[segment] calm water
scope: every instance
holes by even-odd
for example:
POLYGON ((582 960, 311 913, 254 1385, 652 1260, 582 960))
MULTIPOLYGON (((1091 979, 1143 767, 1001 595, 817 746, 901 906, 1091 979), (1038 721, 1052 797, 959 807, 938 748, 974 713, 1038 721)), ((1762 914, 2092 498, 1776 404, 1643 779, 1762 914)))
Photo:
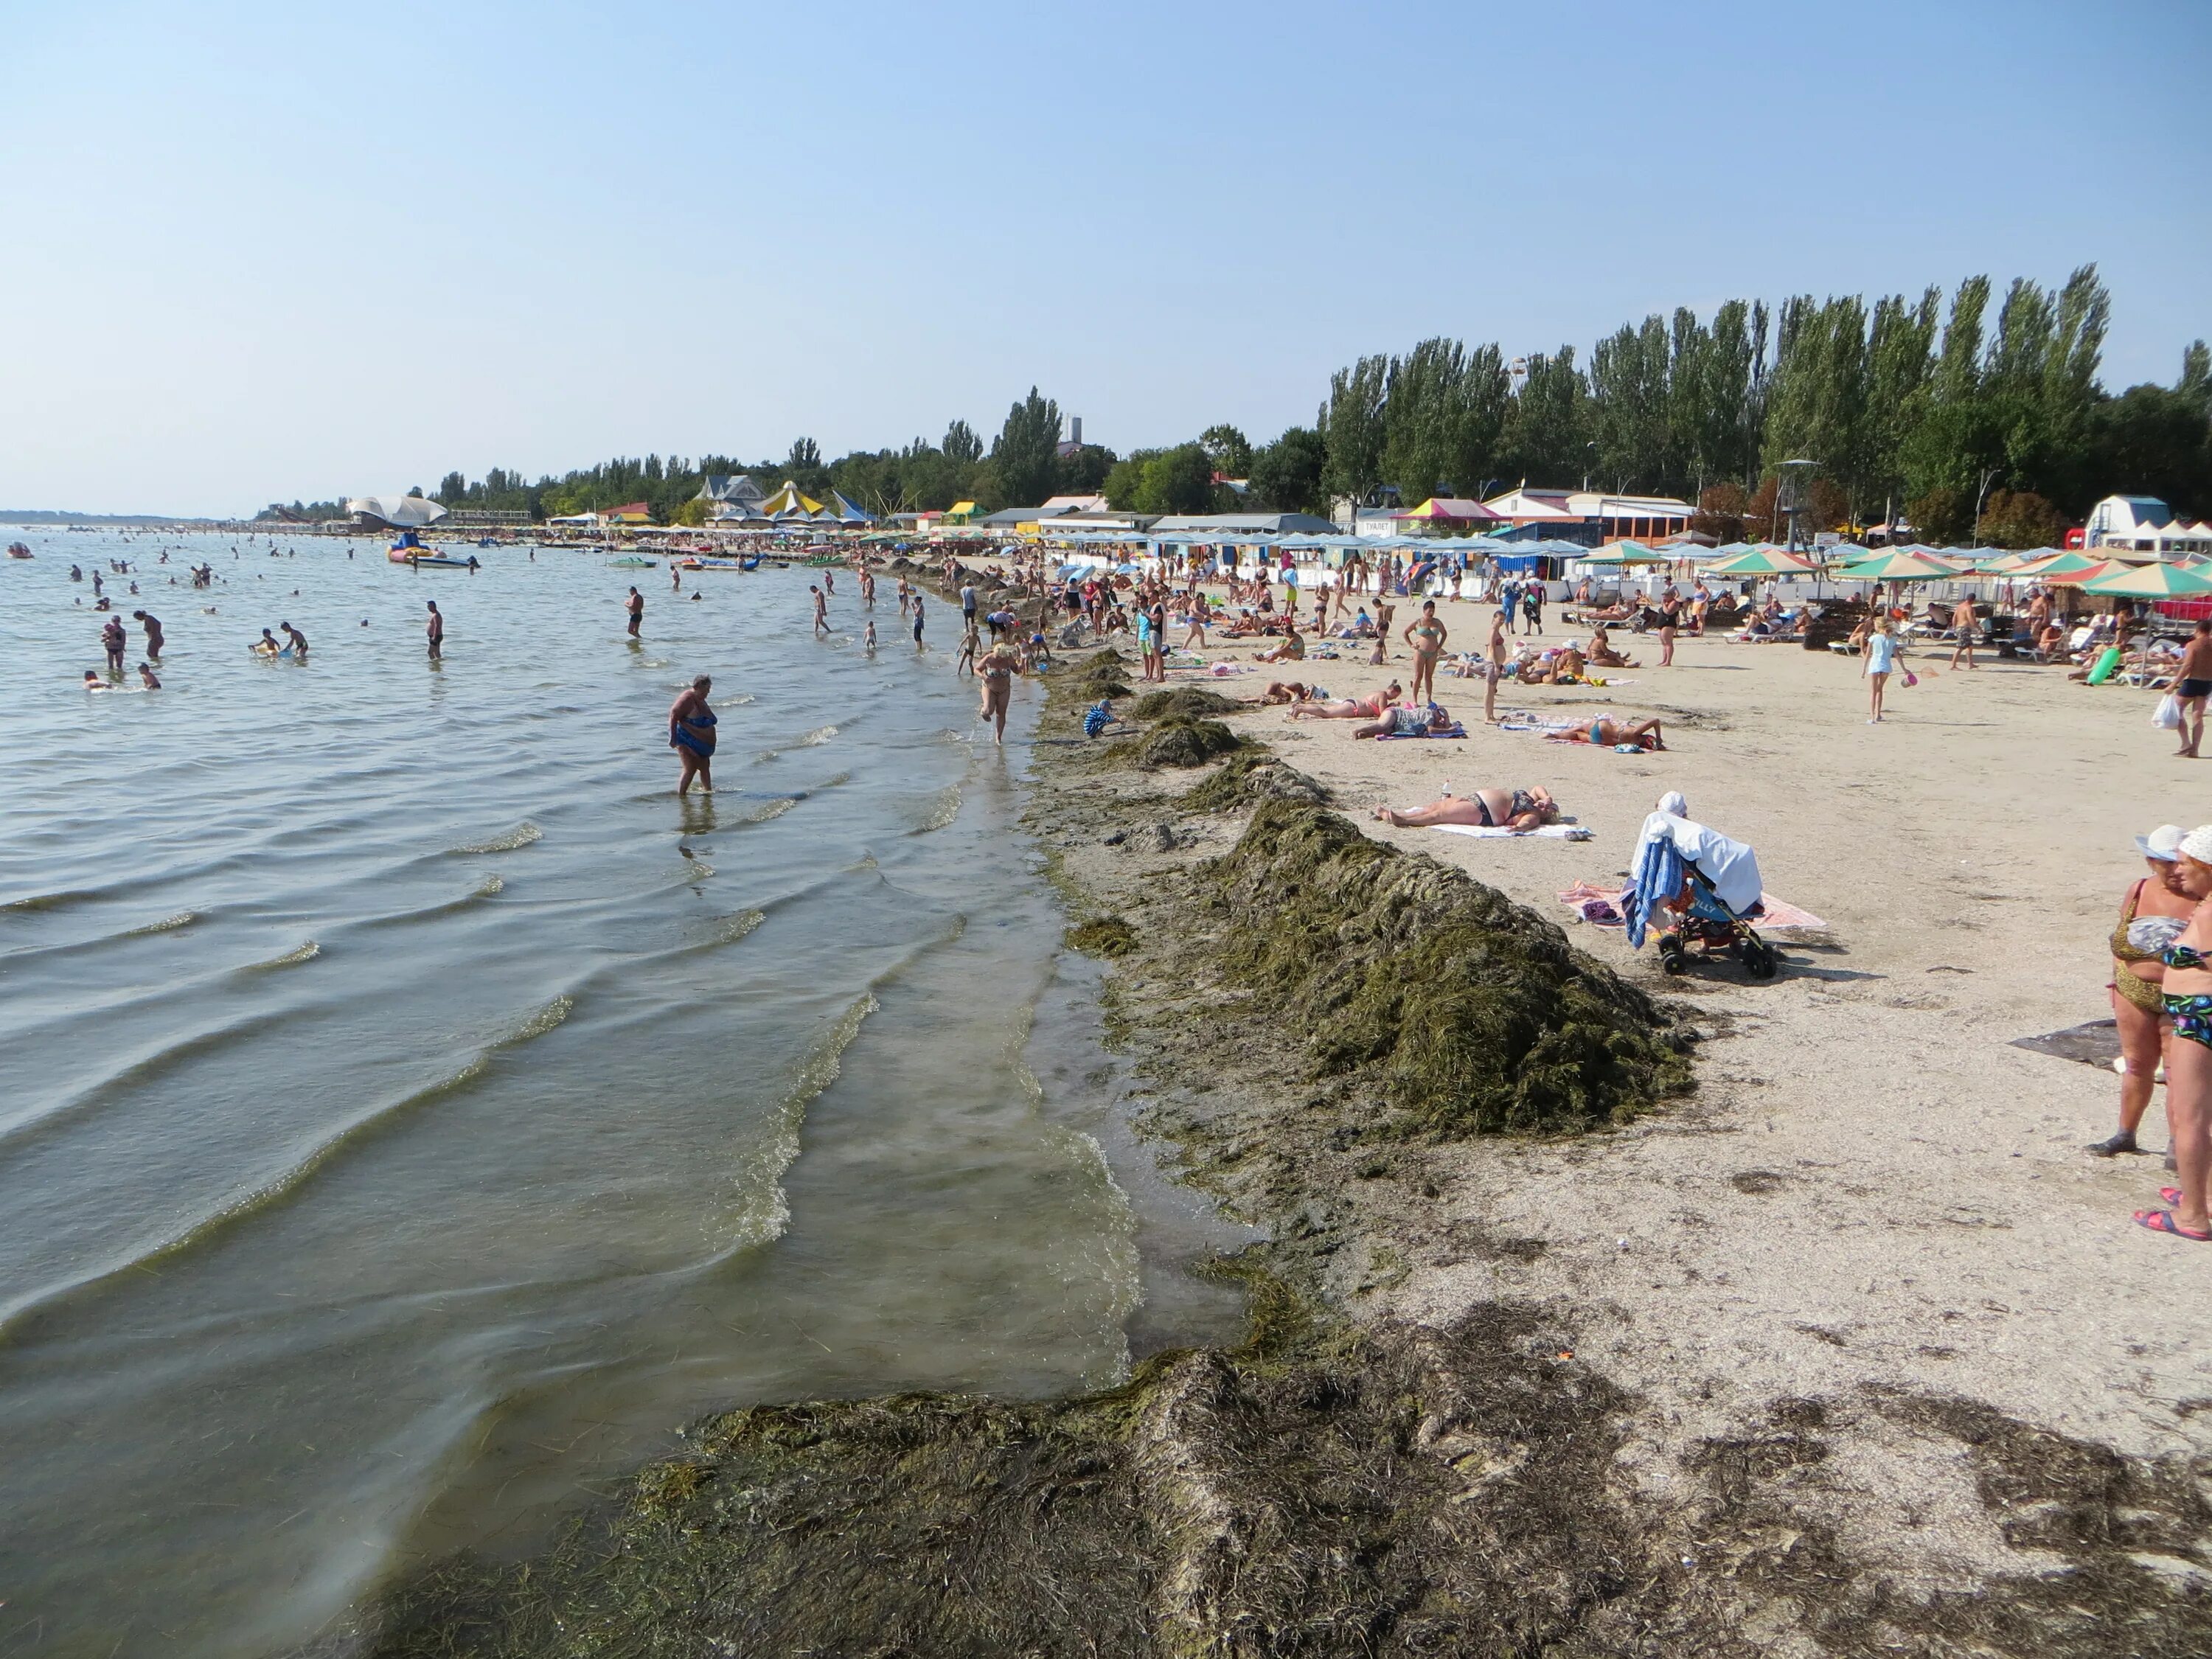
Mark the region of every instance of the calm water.
POLYGON ((1172 1265, 1218 1237, 1127 1142, 1083 968, 1056 952, 1062 919, 1017 825, 1022 747, 992 748, 943 648, 917 659, 883 586, 878 655, 861 653, 854 579, 842 572, 832 642, 811 637, 804 571, 687 577, 703 599, 672 599, 666 572, 609 569, 602 555, 492 550, 478 574, 391 567, 375 544, 300 540, 289 558, 254 542, 16 532, 39 556, 0 566, 0 1652, 254 1654, 309 1637, 395 1565, 461 1544, 517 1548, 709 1405, 920 1386, 1040 1393, 1111 1381, 1137 1343, 1218 1334, 1231 1311, 1172 1265), (164 690, 86 694, 74 682, 100 659, 88 577, 113 556, 140 565, 108 592, 165 623, 164 690), (718 796, 681 803, 663 732, 666 703, 698 672, 716 677, 718 796), (255 660, 246 642, 287 618, 313 642, 307 665, 255 660), (424 660, 423 598, 450 616, 443 665, 424 660), (641 647, 623 640, 622 597, 635 580, 649 602, 641 647), (220 580, 204 592, 167 579, 205 557, 220 580))

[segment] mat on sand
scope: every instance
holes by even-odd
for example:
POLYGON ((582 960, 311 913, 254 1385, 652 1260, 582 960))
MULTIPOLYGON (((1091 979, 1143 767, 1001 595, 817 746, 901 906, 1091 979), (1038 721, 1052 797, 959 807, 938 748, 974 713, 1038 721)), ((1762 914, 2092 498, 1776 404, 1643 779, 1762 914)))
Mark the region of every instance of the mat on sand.
POLYGON ((1593 838, 1595 833, 1586 826, 1562 824, 1544 825, 1525 832, 1517 832, 1501 826, 1455 825, 1429 826, 1440 830, 1477 838, 1510 838, 1521 839, 1534 836, 1574 841, 1586 841, 1593 838))
MULTIPOLYGON (((1619 914, 1618 901, 1621 889, 1619 884, 1603 884, 1584 881, 1559 893, 1559 901, 1597 926, 1617 927, 1623 925, 1619 914), (1609 918, 1598 906, 1610 907, 1613 913, 1609 918)), ((1826 930, 1830 924, 1811 913, 1762 892, 1762 913, 1753 923, 1755 931, 1764 933, 1800 930, 1826 930)))

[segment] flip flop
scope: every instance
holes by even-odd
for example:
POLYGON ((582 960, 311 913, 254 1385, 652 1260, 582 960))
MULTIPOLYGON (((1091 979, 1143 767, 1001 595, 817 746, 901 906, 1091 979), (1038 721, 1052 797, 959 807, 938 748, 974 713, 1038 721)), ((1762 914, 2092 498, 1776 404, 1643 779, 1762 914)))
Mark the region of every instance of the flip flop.
POLYGON ((2212 1231, 2197 1231, 2182 1227, 2169 1210, 2145 1210, 2134 1212, 2133 1218, 2135 1224, 2148 1231, 2166 1234, 2193 1242, 2212 1243, 2212 1231))
POLYGON ((2160 1189, 2160 1197, 2162 1202, 2170 1206, 2179 1207, 2184 1202, 2185 1195, 2179 1188, 2164 1187, 2160 1189))

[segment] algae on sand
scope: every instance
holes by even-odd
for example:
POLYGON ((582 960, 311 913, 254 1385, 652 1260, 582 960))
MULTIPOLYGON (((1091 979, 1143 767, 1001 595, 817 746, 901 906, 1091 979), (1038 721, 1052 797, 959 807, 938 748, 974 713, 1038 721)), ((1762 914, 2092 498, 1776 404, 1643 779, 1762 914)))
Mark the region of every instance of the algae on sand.
POLYGON ((1223 765, 1189 789, 1182 798, 1182 804, 1194 810, 1217 812, 1246 810, 1266 799, 1274 799, 1324 806, 1330 800, 1327 789, 1316 781, 1255 746, 1233 754, 1223 765))
POLYGON ((1217 720, 1172 717, 1158 723, 1142 738, 1125 741, 1139 765, 1148 768, 1195 768, 1243 747, 1243 741, 1217 720))
POLYGON ((1197 719, 1227 714, 1248 712, 1252 706, 1200 686, 1182 685, 1146 694, 1137 701, 1130 711, 1131 718, 1147 722, 1174 717, 1197 719))
POLYGON ((1262 800, 1237 844, 1213 866, 1216 894, 1233 921, 1225 965, 1307 1033, 1314 1071, 1325 1076, 1375 1066, 1384 1100, 1401 1115, 1401 1128, 1425 1134, 1577 1131, 1605 1127, 1691 1086, 1690 1071, 1657 1003, 1569 945, 1559 928, 1460 872, 1369 839, 1342 817, 1307 804, 1262 800))

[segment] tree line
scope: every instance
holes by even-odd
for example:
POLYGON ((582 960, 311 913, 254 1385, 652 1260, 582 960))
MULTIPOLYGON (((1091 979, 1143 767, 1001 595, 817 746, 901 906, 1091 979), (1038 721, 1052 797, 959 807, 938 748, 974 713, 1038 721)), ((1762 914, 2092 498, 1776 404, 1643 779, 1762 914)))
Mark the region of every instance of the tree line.
POLYGON ((2052 540, 2106 493, 2154 494, 2191 517, 2212 517, 2212 356, 2201 339, 2185 349, 2176 381, 2108 392, 2099 380, 2111 298, 2091 265, 2054 289, 2018 277, 1999 295, 1985 275, 1918 295, 1726 301, 1705 319, 1686 307, 1620 327, 1580 358, 1573 344, 1508 361, 1499 345, 1432 337, 1402 353, 1364 356, 1333 374, 1315 419, 1257 447, 1226 423, 1179 445, 1120 455, 1097 444, 1063 451, 1060 406, 1032 386, 988 444, 965 421, 953 420, 941 440, 824 459, 812 439, 799 438, 780 463, 715 456, 622 459, 534 482, 500 467, 473 481, 450 472, 434 494, 444 505, 521 510, 538 519, 643 501, 657 522, 701 521, 707 506, 695 500, 707 475, 748 472, 769 492, 788 481, 819 501, 833 489, 878 516, 975 502, 980 510, 1039 504, 1054 494, 1101 494, 1122 511, 1194 514, 1241 506, 1326 514, 1332 501, 1486 495, 1516 483, 1675 495, 1698 503, 1701 526, 1728 535, 1773 533, 1777 468, 1796 459, 1818 464, 1812 498, 1818 528, 1907 520, 1924 540, 2029 546, 2052 540))

